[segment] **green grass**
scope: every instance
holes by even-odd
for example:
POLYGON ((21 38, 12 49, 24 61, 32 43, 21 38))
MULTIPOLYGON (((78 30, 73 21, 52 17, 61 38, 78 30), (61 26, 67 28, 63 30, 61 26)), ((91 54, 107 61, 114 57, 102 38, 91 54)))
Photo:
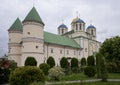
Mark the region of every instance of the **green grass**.
MULTIPOLYGON (((78 73, 80 74, 75 74, 67 75, 63 77, 62 81, 66 81, 79 80, 84 80, 93 79, 97 79, 96 75, 95 77, 90 77, 90 78, 85 75, 83 74, 85 73, 78 73)), ((120 73, 109 73, 108 76, 109 79, 120 79, 120 73)))
MULTIPOLYGON (((120 82, 88 82, 90 83, 86 82, 88 83, 84 82, 82 83, 73 83, 69 84, 71 83, 67 84, 53 84, 54 85, 120 85, 120 82)), ((51 84, 51 85, 52 85, 52 84, 51 84)))
POLYGON ((92 79, 96 79, 96 77, 92 77, 90 78, 83 74, 84 73, 78 73, 80 74, 75 74, 67 75, 63 77, 62 81, 66 81, 77 80, 81 80, 92 79))
POLYGON ((108 76, 109 79, 120 79, 120 73, 109 73, 108 76))

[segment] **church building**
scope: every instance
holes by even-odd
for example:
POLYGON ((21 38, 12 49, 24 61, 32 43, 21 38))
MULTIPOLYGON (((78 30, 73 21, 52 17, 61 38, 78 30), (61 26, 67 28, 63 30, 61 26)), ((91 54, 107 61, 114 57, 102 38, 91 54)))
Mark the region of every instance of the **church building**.
POLYGON ((86 58, 91 55, 93 55, 97 52, 99 51, 100 45, 101 44, 100 42, 96 40, 96 29, 92 24, 90 25, 86 28, 85 23, 83 20, 78 17, 72 20, 71 25, 71 29, 72 30, 68 31, 68 27, 63 23, 57 27, 59 28, 55 29, 58 30, 58 34, 54 34, 49 32, 44 31, 44 29, 45 23, 43 22, 34 6, 31 10, 22 22, 21 22, 19 18, 17 18, 10 28, 8 30, 9 41, 8 46, 9 51, 8 53, 9 59, 13 60, 18 63, 16 64, 19 66, 24 66, 25 61, 27 57, 33 57, 35 58, 37 62, 37 66, 39 66, 39 64, 46 62, 47 59, 51 56, 54 58, 56 65, 59 65, 59 63, 62 57, 71 58, 75 57, 76 58, 79 60, 84 57, 86 58))

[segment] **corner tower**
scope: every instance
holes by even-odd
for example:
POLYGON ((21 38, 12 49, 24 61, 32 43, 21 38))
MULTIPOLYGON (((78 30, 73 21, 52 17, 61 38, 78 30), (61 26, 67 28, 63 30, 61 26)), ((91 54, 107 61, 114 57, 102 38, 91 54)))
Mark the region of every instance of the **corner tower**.
POLYGON ((8 55, 10 60, 15 60, 13 61, 17 62, 17 65, 20 66, 21 56, 21 47, 22 35, 23 29, 21 21, 20 21, 18 17, 13 24, 8 30, 9 39, 8 48, 9 50, 8 55))
POLYGON ((22 49, 22 60, 21 65, 24 66, 25 61, 28 56, 34 57, 36 59, 37 63, 37 65, 38 65, 43 62, 44 56, 44 51, 43 53, 44 46, 43 48, 44 44, 44 24, 38 13, 35 8, 36 7, 33 7, 26 17, 23 22, 23 31, 22 42, 23 40, 22 49))

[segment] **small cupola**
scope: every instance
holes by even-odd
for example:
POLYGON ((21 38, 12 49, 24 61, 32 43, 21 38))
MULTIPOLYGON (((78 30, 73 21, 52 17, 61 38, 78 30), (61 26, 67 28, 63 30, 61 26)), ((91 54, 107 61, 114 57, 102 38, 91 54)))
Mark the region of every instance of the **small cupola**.
POLYGON ((89 33, 91 35, 96 36, 96 27, 95 26, 91 24, 91 25, 88 26, 86 30, 88 34, 89 33))
POLYGON ((68 27, 64 24, 62 22, 62 24, 58 26, 58 34, 61 35, 67 32, 68 32, 68 27))

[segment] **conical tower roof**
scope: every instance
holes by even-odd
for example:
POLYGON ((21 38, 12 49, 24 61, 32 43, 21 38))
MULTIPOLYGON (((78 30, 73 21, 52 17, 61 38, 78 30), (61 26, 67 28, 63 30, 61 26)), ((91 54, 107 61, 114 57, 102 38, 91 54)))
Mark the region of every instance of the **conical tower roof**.
POLYGON ((23 27, 21 22, 19 18, 18 17, 9 29, 8 31, 23 31, 23 27))
POLYGON ((33 21, 38 22, 44 25, 44 24, 36 9, 34 8, 36 7, 33 7, 26 17, 23 22, 28 21, 33 21))

